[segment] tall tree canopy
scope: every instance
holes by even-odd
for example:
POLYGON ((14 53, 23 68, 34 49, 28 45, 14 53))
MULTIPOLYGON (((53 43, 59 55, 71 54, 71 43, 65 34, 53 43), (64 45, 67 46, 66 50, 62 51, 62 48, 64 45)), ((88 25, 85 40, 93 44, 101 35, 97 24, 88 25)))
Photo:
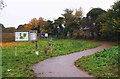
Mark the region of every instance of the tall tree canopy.
POLYGON ((109 39, 110 41, 110 39, 113 40, 117 40, 118 36, 117 35, 120 31, 120 1, 118 1, 113 4, 115 5, 112 5, 110 9, 105 13, 101 15, 97 18, 96 22, 100 24, 101 29, 99 30, 102 32, 102 36, 109 39))
POLYGON ((75 13, 74 15, 74 10, 69 9, 65 9, 64 12, 66 13, 62 14, 64 18, 64 20, 65 24, 64 22, 65 28, 65 33, 66 35, 69 31, 69 35, 71 36, 72 32, 80 26, 80 22, 83 14, 81 13, 83 13, 81 8, 79 9, 77 11, 77 8, 75 13))
POLYGON ((23 26, 22 24, 18 26, 17 31, 25 31, 24 24, 23 26))
POLYGON ((87 13, 88 25, 90 27, 90 31, 93 39, 96 35, 98 39, 100 36, 100 29, 99 22, 97 23, 96 21, 98 17, 104 13, 106 13, 106 11, 100 8, 94 8, 92 9, 87 13))
POLYGON ((39 34, 41 30, 42 31, 45 25, 46 21, 41 17, 39 19, 35 18, 31 19, 31 21, 27 24, 24 25, 24 26, 26 30, 26 31, 33 30, 38 30, 39 34))
POLYGON ((94 8, 88 12, 87 15, 88 19, 90 16, 91 21, 94 22, 95 22, 95 21, 100 14, 101 16, 101 14, 106 12, 106 11, 100 8, 94 8))

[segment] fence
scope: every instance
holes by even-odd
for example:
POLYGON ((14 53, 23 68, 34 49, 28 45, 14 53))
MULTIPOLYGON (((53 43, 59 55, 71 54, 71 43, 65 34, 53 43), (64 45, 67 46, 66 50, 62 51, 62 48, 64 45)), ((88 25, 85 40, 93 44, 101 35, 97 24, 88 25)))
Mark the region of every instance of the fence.
POLYGON ((15 40, 15 34, 13 33, 2 33, 2 42, 11 42, 15 40))

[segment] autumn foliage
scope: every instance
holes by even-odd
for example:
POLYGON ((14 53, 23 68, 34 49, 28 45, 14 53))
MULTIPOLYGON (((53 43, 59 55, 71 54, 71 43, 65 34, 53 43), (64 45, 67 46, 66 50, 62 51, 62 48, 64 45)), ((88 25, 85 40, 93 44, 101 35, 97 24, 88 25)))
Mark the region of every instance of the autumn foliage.
POLYGON ((2 42, 1 44, 0 42, 0 47, 11 47, 18 46, 22 46, 26 44, 23 42, 2 42))
MULTIPOLYGON (((32 19, 29 23, 24 25, 25 30, 28 31, 32 29, 34 29, 39 26, 40 27, 38 28, 43 28, 45 24, 45 20, 41 17, 39 19, 35 18, 32 19)), ((40 30, 41 29, 39 29, 39 30, 40 30)))

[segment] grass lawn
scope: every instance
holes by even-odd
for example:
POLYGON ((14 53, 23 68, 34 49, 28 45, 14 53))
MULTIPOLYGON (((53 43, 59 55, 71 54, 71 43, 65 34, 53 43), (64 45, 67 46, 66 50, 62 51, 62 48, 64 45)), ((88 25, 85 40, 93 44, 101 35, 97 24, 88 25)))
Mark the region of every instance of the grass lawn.
POLYGON ((92 42, 82 42, 74 40, 64 40, 66 39, 61 40, 53 39, 53 49, 52 53, 50 52, 49 47, 49 39, 41 39, 40 41, 39 39, 38 46, 39 53, 38 57, 35 53, 35 43, 31 42, 26 42, 21 46, 17 46, 17 55, 15 58, 14 52, 15 48, 14 50, 14 45, 9 47, 3 47, 2 50, 2 67, 3 67, 2 69, 3 77, 33 77, 34 75, 32 69, 31 70, 32 65, 33 65, 48 58, 49 58, 62 55, 68 54, 76 52, 81 51, 92 48, 99 46, 100 45, 92 42), (44 49, 48 49, 48 52, 46 53, 45 54, 44 49))
POLYGON ((118 75, 118 66, 119 68, 118 63, 118 48, 119 46, 117 45, 115 46, 114 46, 103 51, 95 53, 95 54, 85 57, 83 57, 79 59, 75 62, 75 65, 81 69, 85 70, 86 71, 90 74, 96 77, 105 77, 103 78, 108 77, 117 77, 118 75))

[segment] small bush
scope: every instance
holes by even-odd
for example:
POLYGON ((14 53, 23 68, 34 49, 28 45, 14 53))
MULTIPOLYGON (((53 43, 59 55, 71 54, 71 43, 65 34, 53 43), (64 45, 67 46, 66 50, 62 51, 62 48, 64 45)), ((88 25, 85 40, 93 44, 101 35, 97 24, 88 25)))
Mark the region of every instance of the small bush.
POLYGON ((44 46, 44 52, 46 55, 49 51, 51 49, 47 46, 44 46))

